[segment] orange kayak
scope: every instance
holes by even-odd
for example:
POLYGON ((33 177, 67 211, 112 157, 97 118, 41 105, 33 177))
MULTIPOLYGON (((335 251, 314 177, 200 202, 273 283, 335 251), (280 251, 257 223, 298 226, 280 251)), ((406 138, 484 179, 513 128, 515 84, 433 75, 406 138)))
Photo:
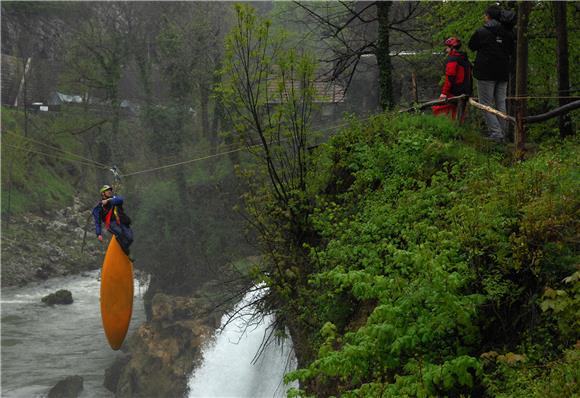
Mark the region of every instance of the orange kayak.
POLYGON ((100 304, 103 327, 108 341, 113 350, 118 350, 121 346, 128 330, 132 314, 133 298, 133 274, 132 263, 122 249, 113 235, 107 250, 101 272, 100 304))

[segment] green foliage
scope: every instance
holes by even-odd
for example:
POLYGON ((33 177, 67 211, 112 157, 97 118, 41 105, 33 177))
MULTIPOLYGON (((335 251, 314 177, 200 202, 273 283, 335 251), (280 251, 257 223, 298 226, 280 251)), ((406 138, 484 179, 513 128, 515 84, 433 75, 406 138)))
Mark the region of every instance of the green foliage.
POLYGON ((237 24, 226 39, 226 53, 223 67, 221 71, 222 82, 217 89, 217 93, 228 112, 238 141, 247 145, 249 150, 255 155, 262 170, 257 173, 271 180, 269 186, 278 201, 288 205, 295 191, 305 191, 306 154, 309 138, 306 133, 310 120, 315 93, 313 82, 314 68, 314 58, 309 54, 300 54, 296 49, 284 47, 284 33, 274 34, 270 31, 271 21, 258 18, 253 9, 247 6, 237 6, 237 24))
POLYGON ((538 364, 529 364, 524 361, 515 361, 497 360, 492 356, 484 361, 486 370, 485 375, 485 384, 489 395, 497 397, 511 397, 515 398, 534 397, 540 398, 577 397, 579 393, 578 386, 580 379, 580 368, 578 364, 580 360, 580 350, 577 344, 574 348, 566 349, 560 359, 553 361, 548 361, 538 364))
MULTIPOLYGON (((315 63, 313 56, 288 45, 283 32, 272 32, 271 21, 259 18, 254 9, 246 5, 238 5, 236 9, 237 23, 226 38, 226 52, 217 93, 228 114, 235 140, 244 144, 251 156, 238 165, 239 174, 247 181, 248 191, 244 196, 245 209, 258 241, 264 252, 260 269, 256 274, 257 282, 264 282, 270 287, 268 295, 264 300, 272 309, 296 295, 297 281, 305 278, 303 243, 310 231, 308 221, 309 207, 306 201, 306 174, 308 167, 308 147, 312 139, 308 134, 314 100, 316 95, 313 80, 315 63)), ((282 315, 278 320, 284 322, 282 315)))
MULTIPOLYGON (((545 146, 537 157, 511 166, 505 159, 463 144, 460 137, 471 135, 444 118, 380 115, 364 123, 351 118, 349 127, 319 149, 314 162, 316 173, 310 174, 315 206, 309 220, 321 240, 308 246, 313 269, 301 291, 302 311, 319 326, 320 333, 309 337, 315 349, 310 365, 290 374, 287 379, 299 379, 314 392, 344 396, 468 396, 503 387, 489 384, 490 371, 512 378, 504 366, 490 370, 479 356, 490 347, 529 351, 531 364, 547 360, 532 353, 540 345, 553 359, 578 338, 578 281, 574 271, 578 262, 577 179, 579 142, 545 146)), ((527 356, 506 355, 510 362, 527 356)), ((566 366, 560 372, 572 378, 566 366)))

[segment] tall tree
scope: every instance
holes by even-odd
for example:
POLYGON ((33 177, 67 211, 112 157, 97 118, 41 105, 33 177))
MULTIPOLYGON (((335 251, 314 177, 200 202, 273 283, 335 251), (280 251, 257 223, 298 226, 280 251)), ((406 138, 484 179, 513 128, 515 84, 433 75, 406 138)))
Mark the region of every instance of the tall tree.
MULTIPOLYGON (((554 10, 554 15, 556 30, 556 52, 558 83, 558 93, 560 97, 567 97, 570 93, 568 46, 567 9, 567 2, 563 1, 556 1, 552 3, 554 10)), ((559 124, 560 136, 563 138, 572 134, 572 123, 570 115, 566 114, 559 117, 559 124)), ((559 98, 559 105, 562 106, 570 102, 569 98, 559 98)))
POLYGON ((382 109, 388 109, 394 106, 394 98, 392 86, 392 67, 391 58, 396 44, 399 49, 408 51, 412 49, 408 39, 415 43, 427 43, 420 36, 420 32, 424 31, 424 27, 414 23, 415 19, 424 13, 427 8, 419 2, 400 2, 394 3, 390 1, 358 2, 341 1, 336 3, 312 4, 296 2, 318 26, 319 34, 326 47, 320 60, 329 65, 327 76, 329 80, 342 80, 347 88, 351 83, 363 56, 370 55, 376 55, 378 69, 379 103, 382 109), (397 42, 392 41, 395 33, 400 40, 397 42))
POLYGON ((265 271, 261 276, 269 281, 268 302, 283 302, 280 297, 287 297, 298 288, 296 281, 298 274, 305 278, 306 272, 290 272, 289 268, 300 269, 307 266, 302 247, 308 233, 308 207, 306 203, 306 178, 309 140, 307 133, 309 128, 315 94, 314 83, 314 62, 312 56, 302 54, 294 48, 285 48, 286 41, 272 33, 270 22, 261 20, 252 8, 245 6, 237 6, 237 24, 227 38, 221 86, 218 91, 236 134, 253 156, 244 164, 243 173, 248 179, 249 192, 245 197, 246 207, 251 225, 255 228, 265 255, 264 262, 265 271))
POLYGON ((521 1, 518 7, 516 60, 517 64, 516 69, 516 95, 518 98, 516 108, 516 129, 515 138, 516 156, 521 157, 525 151, 526 131, 525 124, 523 119, 526 115, 527 107, 527 89, 528 67, 528 25, 529 17, 532 7, 532 3, 521 1))
POLYGON ((389 39, 389 11, 392 5, 391 1, 377 2, 378 34, 377 49, 376 53, 379 72, 379 102, 382 109, 384 110, 392 108, 394 104, 392 88, 392 67, 391 63, 389 39))
POLYGON ((82 20, 76 30, 70 33, 67 55, 67 63, 69 67, 68 82, 69 86, 75 87, 83 93, 87 102, 94 95, 106 102, 110 110, 111 127, 104 141, 110 149, 110 155, 103 149, 99 155, 102 162, 120 163, 122 156, 119 137, 121 116, 120 82, 130 56, 128 39, 127 10, 130 7, 128 3, 95 3, 87 6, 86 11, 90 16, 86 20, 82 20))

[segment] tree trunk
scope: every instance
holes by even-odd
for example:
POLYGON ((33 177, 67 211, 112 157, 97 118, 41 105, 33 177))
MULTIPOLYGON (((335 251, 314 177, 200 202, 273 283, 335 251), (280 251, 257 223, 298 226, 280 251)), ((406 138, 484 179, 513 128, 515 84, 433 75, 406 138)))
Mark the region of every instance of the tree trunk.
MULTIPOLYGON (((515 110, 516 102, 512 98, 516 96, 516 69, 515 54, 513 50, 510 54, 508 85, 508 97, 512 97, 506 100, 506 110, 508 115, 515 117, 515 110)), ((508 142, 513 142, 515 134, 515 123, 508 123, 507 126, 507 131, 506 131, 508 142)), ((514 2, 510 4, 509 9, 517 14, 517 4, 514 2)))
POLYGON ((120 126, 121 112, 120 101, 115 93, 115 97, 111 101, 112 121, 110 137, 111 153, 111 158, 113 165, 119 165, 121 162, 121 153, 119 133, 120 133, 120 126))
POLYGON ((516 70, 516 97, 518 97, 516 104, 516 121, 515 146, 516 158, 522 158, 525 151, 525 147, 526 135, 524 117, 526 116, 527 104, 525 97, 527 93, 528 49, 528 27, 529 15, 531 11, 532 3, 523 1, 519 3, 518 11, 517 32, 517 40, 516 59, 517 63, 516 70))
MULTIPOLYGON (((211 153, 214 154, 217 152, 217 147, 219 142, 218 135, 224 115, 223 105, 219 97, 220 96, 216 96, 214 102, 213 112, 211 125, 210 129, 210 133, 211 153)), ((221 82, 221 75, 218 73, 214 73, 212 89, 215 89, 221 82)), ((219 57, 215 63, 215 69, 219 71, 222 67, 221 60, 219 57)))
MULTIPOLYGON (((558 86, 558 96, 565 97, 569 96, 570 85, 569 76, 568 40, 567 29, 567 5, 565 1, 557 1, 553 3, 555 19, 557 50, 556 58, 557 62, 558 86)), ((571 118, 567 113, 559 117, 559 129, 561 138, 572 135, 573 133, 571 118)), ((559 106, 563 106, 570 102, 569 98, 559 98, 559 106)))
POLYGON ((391 109, 394 105, 392 83, 392 69, 391 60, 389 52, 389 14, 392 1, 378 1, 376 4, 377 8, 378 24, 378 41, 376 51, 376 55, 379 72, 379 104, 383 110, 391 109))
POLYGON ((202 135, 209 140, 212 138, 210 138, 211 132, 210 134, 209 111, 209 91, 210 89, 206 83, 202 83, 200 87, 200 103, 201 111, 202 131, 202 135))

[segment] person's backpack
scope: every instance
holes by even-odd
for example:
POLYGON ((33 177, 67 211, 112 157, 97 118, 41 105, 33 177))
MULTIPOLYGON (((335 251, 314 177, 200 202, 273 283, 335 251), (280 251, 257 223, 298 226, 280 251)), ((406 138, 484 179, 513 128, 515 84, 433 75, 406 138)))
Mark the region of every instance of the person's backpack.
POLYGON ((501 10, 499 21, 503 26, 505 29, 510 31, 513 29, 517 22, 517 15, 515 11, 511 10, 501 10))
POLYGON ((447 58, 446 62, 456 62, 463 68, 464 74, 463 80, 461 83, 453 82, 451 89, 451 93, 455 96, 465 94, 471 96, 473 92, 473 87, 472 89, 473 81, 473 66, 464 53, 462 53, 465 57, 457 56, 451 56, 447 58))

